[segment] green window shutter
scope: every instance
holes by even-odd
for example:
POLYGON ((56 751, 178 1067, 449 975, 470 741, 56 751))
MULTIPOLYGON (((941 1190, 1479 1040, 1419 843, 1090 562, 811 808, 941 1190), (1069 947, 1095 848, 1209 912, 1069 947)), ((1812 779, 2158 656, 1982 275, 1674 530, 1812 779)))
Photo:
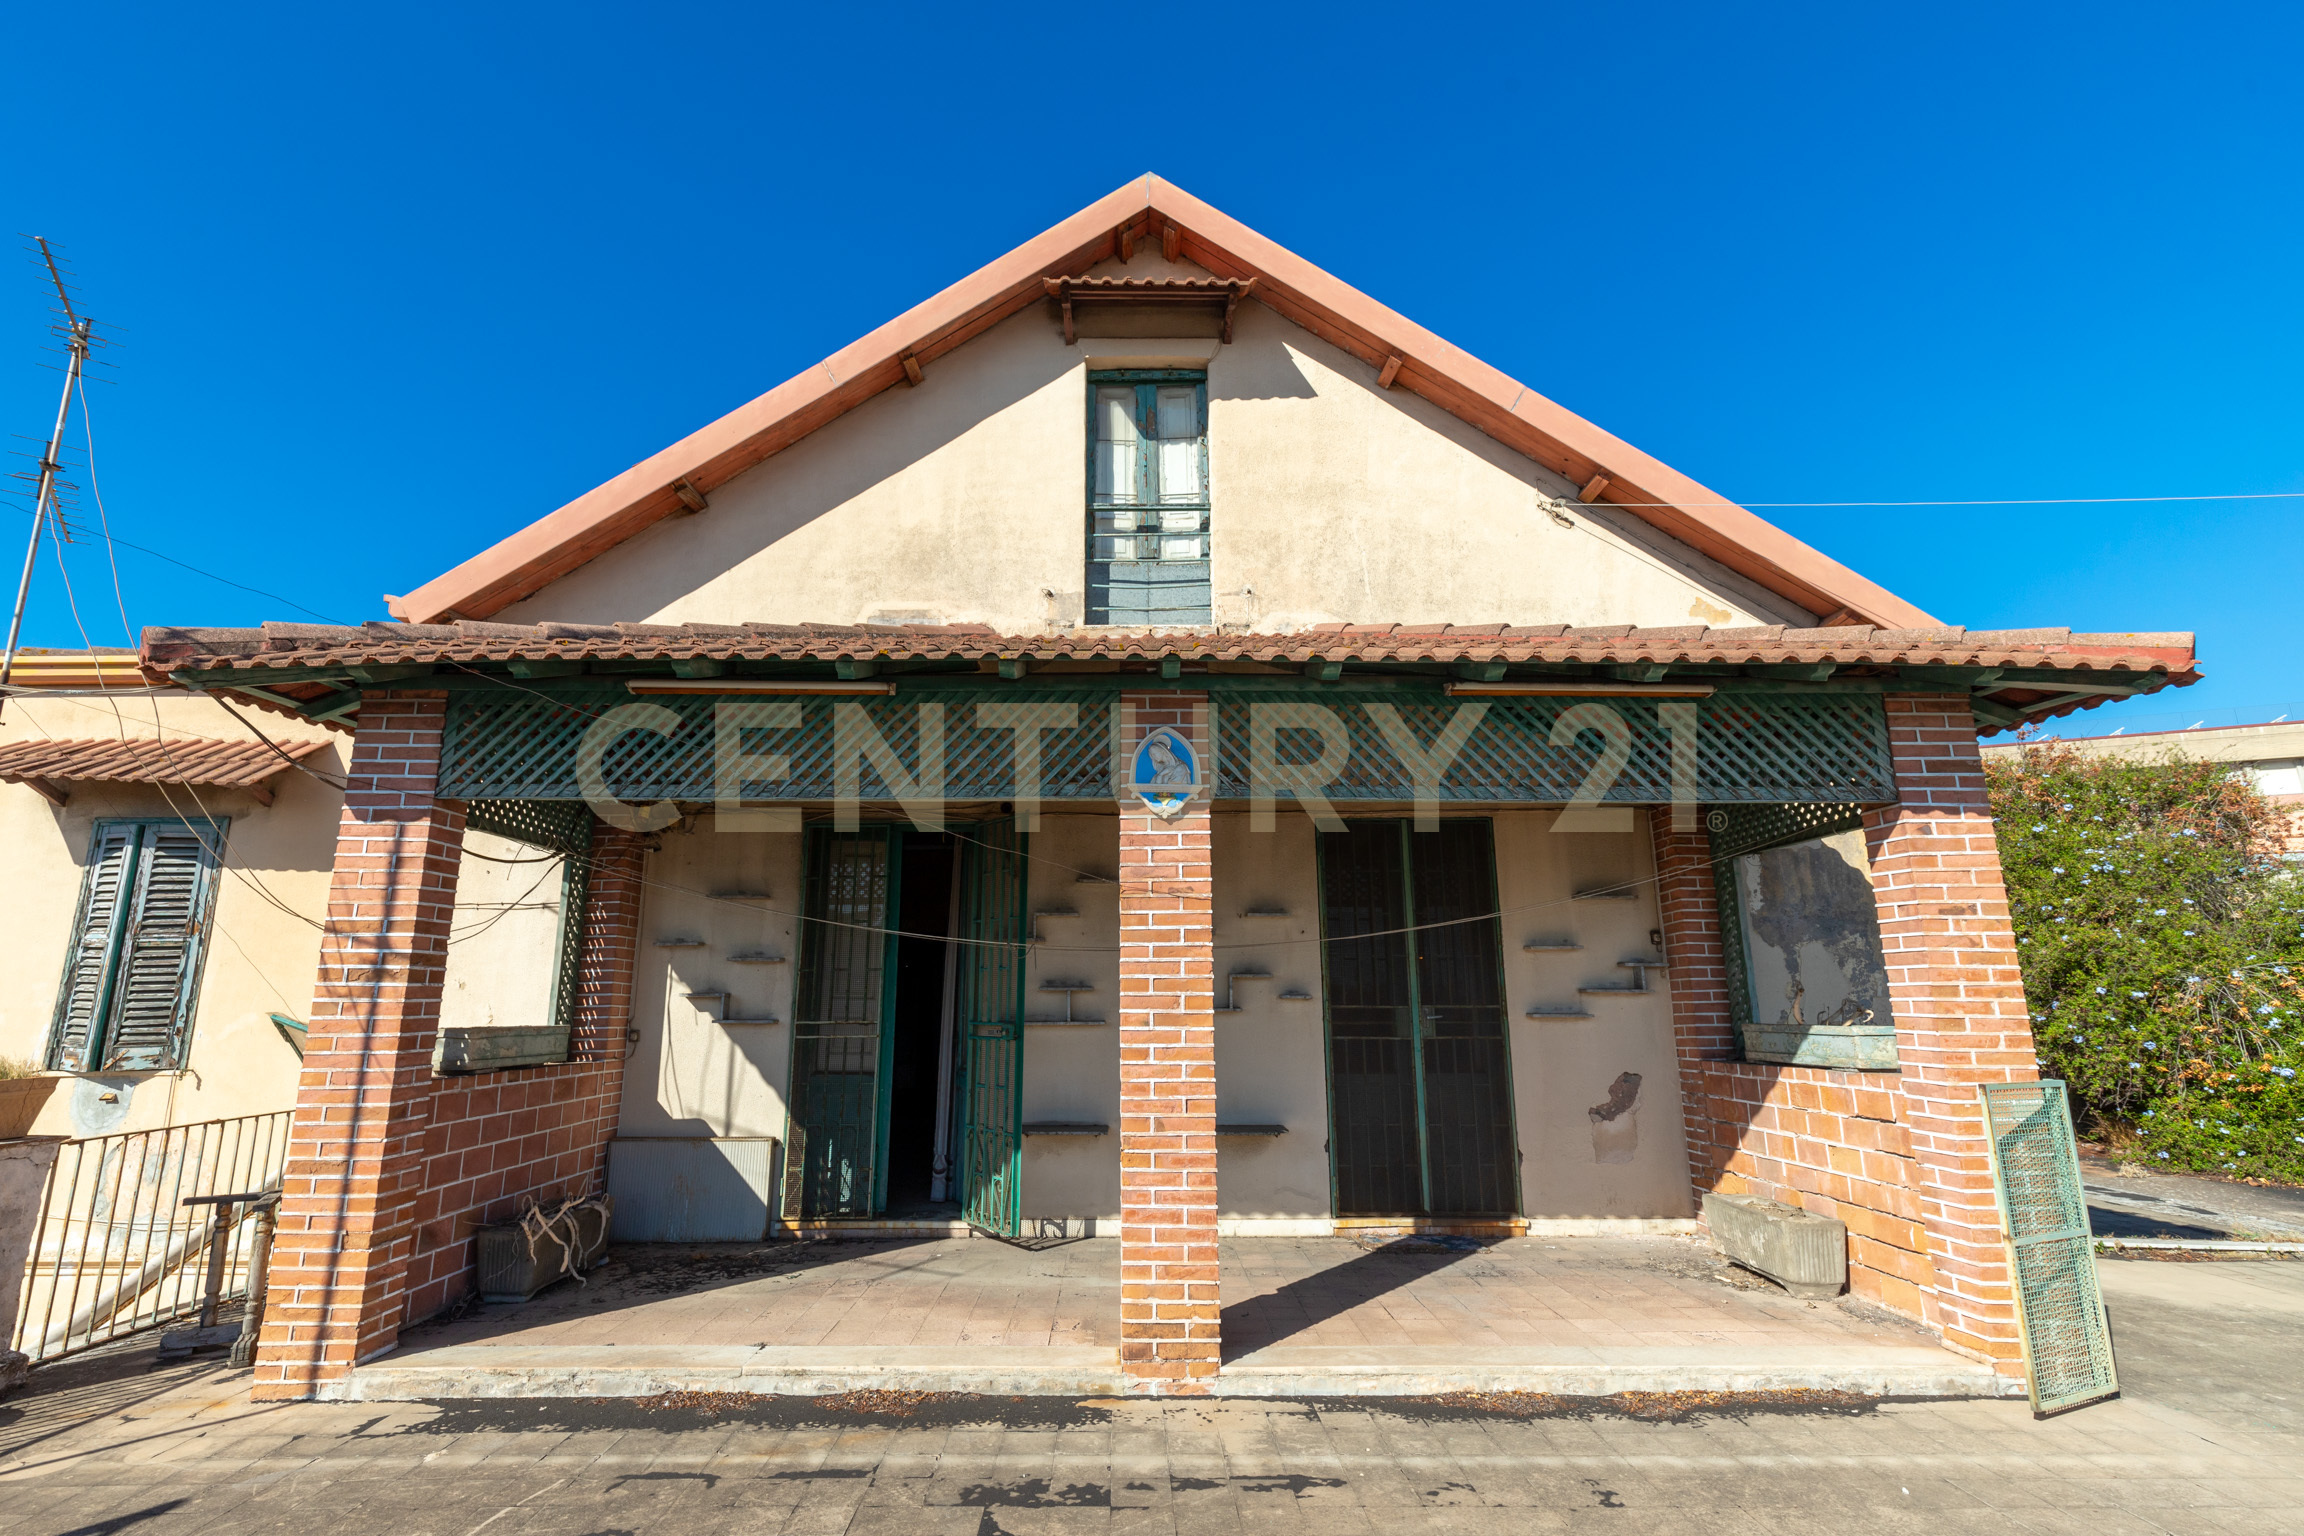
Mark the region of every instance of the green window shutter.
POLYGON ((203 934, 207 924, 216 860, 203 835, 184 824, 147 823, 114 1003, 101 1054, 107 1070, 156 1070, 175 1066, 181 1058, 181 1044, 190 1021, 203 934))
POLYGON ((158 1070, 178 1065, 193 1006, 204 935, 213 903, 217 862, 211 843, 221 843, 222 824, 204 832, 176 821, 105 821, 92 832, 89 865, 58 1002, 48 1064, 59 1071, 158 1070))
POLYGON ((48 1064, 50 1070, 85 1070, 91 1026, 105 1012, 124 929, 120 919, 122 889, 133 880, 141 828, 132 822, 98 822, 92 831, 87 873, 74 926, 54 1022, 48 1064))

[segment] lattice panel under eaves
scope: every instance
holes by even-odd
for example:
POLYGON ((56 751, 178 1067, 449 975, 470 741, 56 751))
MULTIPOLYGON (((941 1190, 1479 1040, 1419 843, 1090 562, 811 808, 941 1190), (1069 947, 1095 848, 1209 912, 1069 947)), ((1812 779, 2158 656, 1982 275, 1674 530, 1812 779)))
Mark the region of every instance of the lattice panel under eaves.
MULTIPOLYGON (((1399 747, 1452 751, 1436 789, 1442 802, 1562 804, 1580 797, 1616 804, 1890 803, 1895 797, 1881 697, 1867 693, 1724 693, 1702 700, 1447 697, 1434 688, 1382 692, 1344 688, 1224 693, 1217 683, 1216 795, 1245 799, 1257 780, 1286 783, 1325 761, 1324 794, 1341 804, 1409 800, 1417 788, 1399 747)), ((1113 689, 1072 687, 922 688, 870 699, 779 699, 774 713, 716 715, 716 705, 762 706, 760 696, 666 695, 644 699, 598 687, 552 691, 508 682, 503 689, 459 692, 449 702, 439 792, 463 800, 583 799, 578 758, 589 731, 599 786, 626 802, 711 801, 728 789, 749 801, 829 801, 843 790, 834 759, 845 757, 852 792, 875 801, 914 791, 886 774, 921 775, 923 742, 942 732, 941 796, 956 802, 1014 798, 1017 733, 978 716, 980 704, 1072 706, 1068 724, 1037 730, 1044 801, 1111 800, 1119 703, 1113 689), (835 753, 835 711, 846 711, 849 751, 835 753), (863 740, 885 754, 877 765, 855 749, 863 740)))

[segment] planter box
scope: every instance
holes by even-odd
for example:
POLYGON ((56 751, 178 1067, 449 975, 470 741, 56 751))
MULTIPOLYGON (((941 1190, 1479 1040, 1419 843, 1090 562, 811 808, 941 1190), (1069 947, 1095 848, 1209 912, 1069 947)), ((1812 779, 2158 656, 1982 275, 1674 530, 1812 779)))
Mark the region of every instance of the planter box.
POLYGON ((52 1075, 0 1080, 0 1141, 27 1136, 40 1111, 60 1080, 52 1075))
POLYGON ((1861 1071, 1895 1071, 1900 1066, 1893 1022, 1878 1022, 1859 1025, 1817 1024, 1798 1029, 1756 1023, 1745 1031, 1745 1058, 1750 1061, 1861 1071))
POLYGON ((569 1221, 557 1222, 531 1245, 527 1229, 517 1222, 483 1227, 477 1232, 478 1288, 483 1300, 492 1302, 523 1301, 570 1272, 593 1268, 607 1246, 608 1211, 596 1205, 586 1205, 572 1212, 578 1244, 572 1267, 567 1256, 569 1221))
POLYGON ((463 1075, 566 1062, 569 1054, 569 1031, 561 1026, 466 1027, 454 1026, 441 1029, 436 1050, 436 1071, 444 1075, 463 1075))
POLYGON ((1847 1275, 1847 1240, 1845 1224, 1782 1203, 1753 1196, 1708 1193, 1702 1198, 1704 1221, 1723 1254, 1737 1264, 1778 1282, 1794 1296, 1815 1299, 1835 1297, 1845 1288, 1847 1275))

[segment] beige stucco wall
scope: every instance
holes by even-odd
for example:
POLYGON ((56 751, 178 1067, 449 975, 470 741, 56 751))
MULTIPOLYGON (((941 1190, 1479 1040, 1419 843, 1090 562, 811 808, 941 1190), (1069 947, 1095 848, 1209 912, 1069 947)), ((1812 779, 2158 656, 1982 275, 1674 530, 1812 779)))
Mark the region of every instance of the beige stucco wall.
POLYGON ((1105 1136, 1046 1136, 1025 1138, 1023 1208, 1027 1219, 1059 1217, 1117 1221, 1120 1210, 1118 1006, 1118 816, 1111 814, 1044 814, 1040 830, 1029 837, 1029 910, 1034 913, 1035 945, 1027 959, 1023 1111, 1025 1122, 1095 1122, 1111 1128, 1105 1136), (1050 981, 1084 981, 1094 990, 1072 998, 1072 1015, 1102 1021, 1090 1026, 1032 1022, 1064 1018, 1066 998, 1038 990, 1050 981))
POLYGON ((1508 1002, 1512 1018, 1515 1113, 1520 1144, 1523 1211, 1532 1219, 1684 1218, 1693 1215, 1667 975, 1650 973, 1647 995, 1590 996, 1579 988, 1626 986, 1636 977, 1620 960, 1663 957, 1650 938, 1661 926, 1645 812, 1628 809, 1626 832, 1554 832, 1554 810, 1503 812, 1494 817, 1508 1002), (1611 1087, 1628 1071, 1641 1079, 1630 1113, 1600 1122, 1592 1112, 1609 1103, 1611 1087), (1529 1019, 1531 1007, 1573 1007, 1582 1003, 1590 1019, 1529 1019), (1579 900, 1576 893, 1631 884, 1631 900, 1579 900), (1580 944, 1574 952, 1529 951, 1527 944, 1580 944))
MULTIPOLYGON (((79 782, 61 810, 24 785, 0 784, 0 847, 8 850, 0 893, 0 1056, 44 1060, 94 822, 116 816, 227 820, 225 855, 183 1069, 170 1072, 90 1075, 59 1084, 34 1127, 35 1133, 86 1136, 286 1109, 293 1104, 300 1058, 267 1017, 272 1011, 307 1019, 313 998, 320 936, 341 803, 340 792, 303 772, 285 770, 270 782, 276 802, 267 808, 245 791, 79 782)), ((168 736, 251 742, 247 728, 214 702, 189 695, 9 698, 0 714, 0 741, 168 736)), ((277 741, 323 737, 328 746, 303 762, 318 774, 342 778, 347 739, 266 715, 260 728, 277 741)))
MULTIPOLYGON (((1410 393, 1375 388, 1375 370, 1252 301, 1208 364, 1214 583, 1218 623, 1270 631, 1329 621, 1660 625, 1812 622, 1810 617, 1623 513, 1573 506, 1564 527, 1543 510, 1548 497, 1574 497, 1566 482, 1410 393)), ((1095 346, 1066 346, 1053 315, 1037 305, 930 365, 923 385, 886 392, 713 493, 708 511, 668 519, 497 616, 505 621, 980 622, 1028 634, 1083 619, 1086 373, 1095 346)), ((1143 254, 1124 271, 1141 277, 1171 270, 1143 254)))
POLYGON ((1314 829, 1309 817, 1289 811, 1275 816, 1271 832, 1252 832, 1247 814, 1223 811, 1212 817, 1216 1002, 1239 1010, 1216 1015, 1217 1119, 1220 1124, 1279 1124, 1288 1128, 1280 1137, 1224 1137, 1218 1143, 1219 1222, 1230 1231, 1250 1230, 1247 1223, 1322 1232, 1331 1216, 1320 927, 1314 829), (1286 912, 1286 916, 1246 916, 1250 912, 1286 912), (1282 1000, 1290 991, 1307 994, 1302 1000, 1282 1000))
POLYGON ((800 836, 788 833, 715 831, 714 817, 705 816, 661 837, 661 849, 647 854, 632 1019, 639 1032, 627 1068, 619 1132, 634 1136, 785 1137, 792 987, 800 896, 800 836), (778 1019, 777 1025, 719 1026, 716 1003, 690 1001, 683 993, 728 991, 727 1017, 778 1019), (741 964, 731 957, 752 952, 783 956, 783 964, 741 964), (667 947, 667 940, 700 940, 702 947, 667 947))

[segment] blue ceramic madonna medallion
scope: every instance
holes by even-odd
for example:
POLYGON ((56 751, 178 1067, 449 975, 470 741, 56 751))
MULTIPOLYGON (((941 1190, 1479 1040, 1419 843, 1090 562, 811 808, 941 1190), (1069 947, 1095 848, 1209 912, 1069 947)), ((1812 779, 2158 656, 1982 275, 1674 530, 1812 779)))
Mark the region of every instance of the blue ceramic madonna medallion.
POLYGON ((1151 812, 1166 819, 1182 812, 1202 787, 1198 758, 1187 738, 1173 728, 1161 727, 1148 732, 1140 742, 1133 757, 1129 788, 1151 812))

